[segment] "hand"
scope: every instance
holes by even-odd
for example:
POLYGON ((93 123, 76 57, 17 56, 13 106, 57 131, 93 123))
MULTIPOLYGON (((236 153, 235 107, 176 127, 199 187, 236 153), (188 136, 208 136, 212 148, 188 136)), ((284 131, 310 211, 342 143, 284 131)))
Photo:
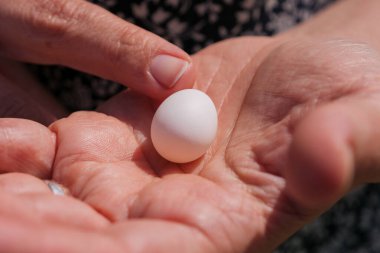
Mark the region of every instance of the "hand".
MULTIPOLYGON (((379 181, 379 173, 374 165, 378 164, 377 147, 377 88, 379 60, 377 54, 363 45, 343 41, 323 42, 284 42, 261 38, 241 38, 214 45, 194 56, 193 60, 201 72, 197 81, 197 88, 204 90, 212 97, 219 111, 219 133, 214 144, 202 159, 186 165, 174 165, 160 158, 153 149, 149 140, 149 126, 154 110, 153 102, 132 92, 122 93, 100 109, 116 118, 93 112, 76 113, 55 123, 48 129, 30 122, 28 127, 22 126, 18 120, 1 120, 2 128, 11 142, 1 141, 0 146, 7 149, 9 154, 23 154, 22 162, 15 156, 1 155, 1 170, 6 171, 22 171, 41 177, 50 177, 66 186, 74 197, 86 203, 80 203, 71 197, 52 197, 45 187, 42 194, 35 178, 23 175, 23 185, 30 185, 29 190, 9 198, 4 197, 3 203, 19 203, 12 213, 2 204, 0 233, 8 235, 0 238, 0 245, 9 252, 57 251, 70 252, 201 252, 242 252, 249 249, 255 252, 269 252, 299 228, 325 210, 356 184, 379 181), (27 215, 26 210, 39 207, 40 216, 27 215), (23 200, 26 194, 34 194, 34 202, 23 200)), ((16 191, 18 182, 6 180, 8 191, 16 191)))
POLYGON ((25 0, 18 0, 12 1, 0 0, 0 15, 1 19, 0 28, 0 54, 8 58, 15 60, 44 64, 55 64, 67 66, 108 79, 114 80, 155 99, 161 99, 175 91, 187 87, 193 83, 194 75, 190 57, 177 47, 162 39, 113 15, 100 7, 83 0, 37 0, 33 1, 25 0))

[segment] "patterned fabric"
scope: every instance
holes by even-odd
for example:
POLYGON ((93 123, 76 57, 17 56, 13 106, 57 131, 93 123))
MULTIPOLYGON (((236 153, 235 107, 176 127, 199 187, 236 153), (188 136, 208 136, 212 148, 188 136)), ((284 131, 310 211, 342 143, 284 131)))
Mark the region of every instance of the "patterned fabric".
POLYGON ((291 238, 275 251, 275 253, 380 253, 380 247, 380 185, 368 185, 355 190, 336 204, 327 212, 314 222, 305 227, 291 238))
POLYGON ((271 35, 285 30, 306 19, 314 12, 325 6, 329 0, 319 0, 315 1, 307 0, 248 0, 242 1, 226 0, 222 1, 204 0, 170 0, 162 1, 158 0, 148 1, 130 1, 98 0, 94 2, 106 8, 129 21, 148 30, 152 31, 183 48, 189 53, 193 53, 206 46, 222 39, 244 35, 271 35))
MULTIPOLYGON (((226 38, 244 35, 272 35, 285 30, 303 21, 333 1, 325 0, 199 0, 138 0, 96 0, 92 2, 100 5, 121 17, 135 24, 153 32, 182 47, 189 53, 193 53, 210 44, 226 38)), ((339 202, 328 212, 296 234, 275 251, 277 253, 370 253, 380 252, 380 202, 380 185, 370 185, 357 190, 339 202)), ((61 67, 36 67, 39 77, 62 102, 71 110, 94 109, 96 105, 123 89, 120 85, 61 67)))

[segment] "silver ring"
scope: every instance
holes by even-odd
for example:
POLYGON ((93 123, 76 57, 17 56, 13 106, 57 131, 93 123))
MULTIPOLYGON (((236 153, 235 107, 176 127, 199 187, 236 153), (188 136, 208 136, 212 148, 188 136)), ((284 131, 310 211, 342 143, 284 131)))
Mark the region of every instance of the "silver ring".
POLYGON ((65 192, 63 188, 58 184, 54 182, 50 181, 48 181, 47 184, 49 188, 55 196, 56 195, 62 196, 65 195, 65 192))

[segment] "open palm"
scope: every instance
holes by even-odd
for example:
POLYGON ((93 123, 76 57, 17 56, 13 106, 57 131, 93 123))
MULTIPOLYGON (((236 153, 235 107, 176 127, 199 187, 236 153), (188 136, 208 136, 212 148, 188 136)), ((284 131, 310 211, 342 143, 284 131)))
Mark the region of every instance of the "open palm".
POLYGON ((312 43, 307 41, 282 43, 267 38, 242 38, 215 44, 192 57, 199 73, 195 87, 206 92, 213 100, 219 112, 219 127, 216 140, 204 157, 192 163, 180 165, 165 161, 154 151, 149 137, 150 125, 157 103, 130 91, 118 95, 99 108, 99 112, 79 112, 56 122, 49 129, 32 122, 10 119, 0 121, 3 137, 0 146, 8 151, 1 155, 3 172, 25 172, 41 178, 49 178, 67 187, 70 196, 53 196, 43 182, 32 176, 17 173, 3 174, 0 179, 2 205, 0 235, 0 245, 9 252, 240 252, 251 250, 258 252, 269 252, 299 228, 326 209, 354 185, 369 180, 353 169, 357 164, 368 175, 369 167, 364 165, 371 155, 356 154, 349 143, 362 144, 356 136, 354 120, 345 112, 352 107, 354 112, 364 106, 370 112, 377 106, 375 81, 378 80, 377 70, 380 64, 376 56, 364 46, 341 41, 312 43))

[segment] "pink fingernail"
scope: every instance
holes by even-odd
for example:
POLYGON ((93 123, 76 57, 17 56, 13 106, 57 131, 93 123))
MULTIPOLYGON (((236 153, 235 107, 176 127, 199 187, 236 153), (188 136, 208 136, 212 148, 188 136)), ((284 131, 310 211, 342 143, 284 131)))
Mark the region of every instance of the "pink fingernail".
POLYGON ((166 88, 172 88, 184 74, 189 66, 189 62, 179 58, 168 55, 158 55, 152 59, 150 67, 150 72, 155 79, 159 83, 166 88))

